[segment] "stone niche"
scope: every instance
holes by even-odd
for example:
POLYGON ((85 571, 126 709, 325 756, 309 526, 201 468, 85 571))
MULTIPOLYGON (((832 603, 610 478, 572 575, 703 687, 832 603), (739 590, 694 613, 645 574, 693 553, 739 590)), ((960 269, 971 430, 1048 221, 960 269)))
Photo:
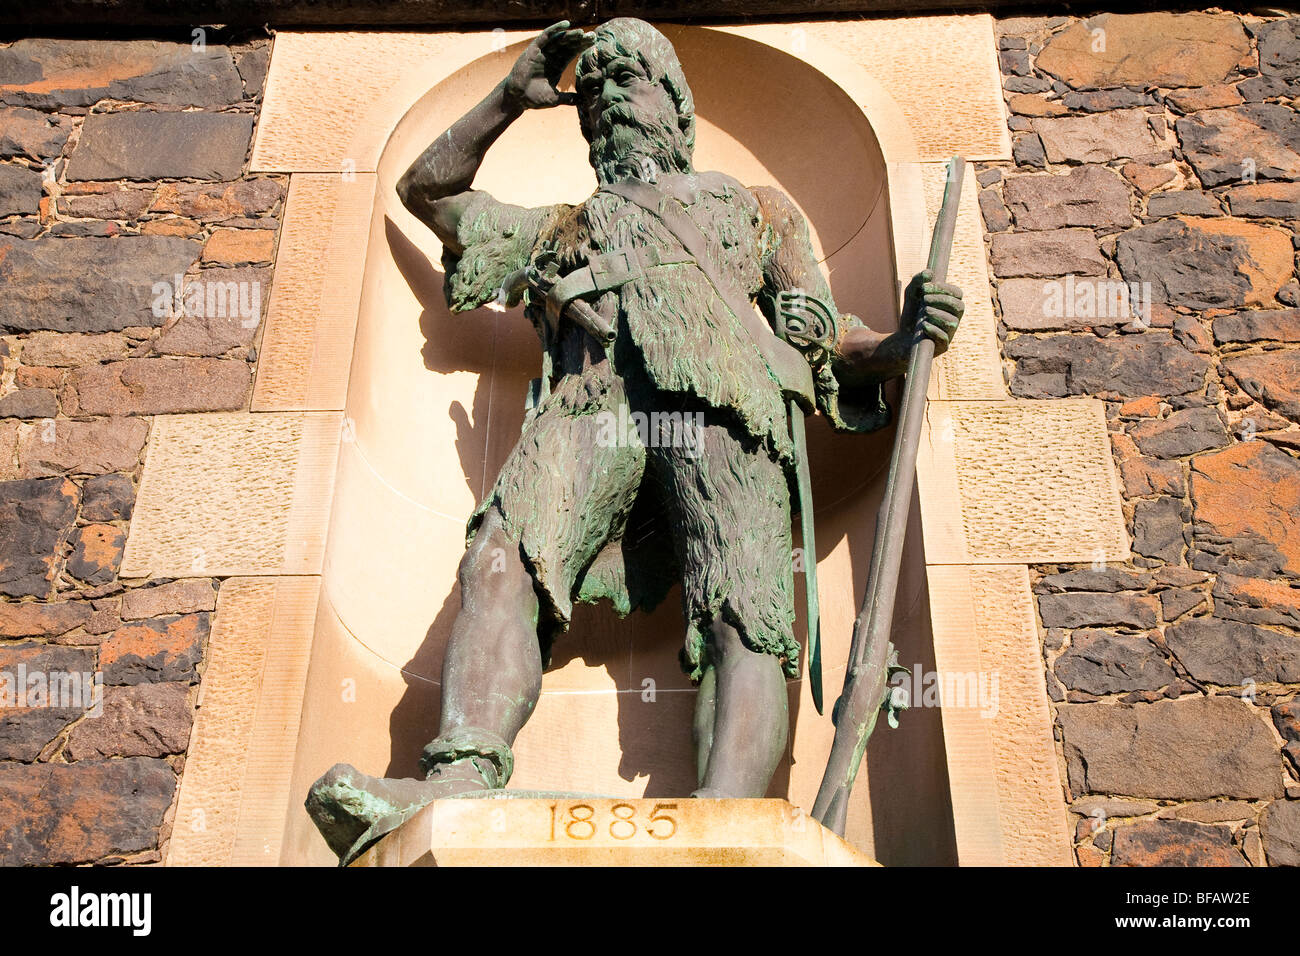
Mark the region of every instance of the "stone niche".
MULTIPOLYGON (((329 534, 281 858, 284 864, 328 864, 334 861, 300 806, 311 780, 341 759, 369 772, 413 776, 422 745, 436 733, 442 652, 460 599, 455 579, 467 518, 520 433, 526 384, 540 366, 537 339, 519 310, 449 314, 443 300, 439 241, 400 206, 393 184, 423 147, 497 83, 521 44, 477 59, 432 87, 397 123, 380 157, 368 243, 355 254, 364 258, 364 277, 329 534)), ((883 329, 897 323, 898 277, 916 267, 917 238, 926 232, 924 204, 915 180, 902 189, 893 180, 915 176, 915 152, 900 116, 886 108, 874 128, 861 103, 879 93, 848 92, 804 58, 744 36, 708 28, 668 27, 696 97, 698 117, 696 166, 784 189, 806 214, 840 307, 883 329), (908 255, 895 255, 899 231, 907 234, 908 255)), ((690 728, 696 693, 675 663, 683 629, 676 590, 656 612, 619 620, 608 606, 580 607, 570 630, 557 644, 537 712, 518 739, 514 788, 589 792, 614 797, 681 797, 697 786, 690 728)), ((854 796, 847 839, 885 864, 955 864, 957 856, 940 710, 910 710, 899 729, 878 728, 854 796)), ((885 481, 893 430, 867 437, 834 435, 819 417, 810 423, 828 710, 841 686, 853 618, 866 583, 876 513, 885 481)), ((524 205, 583 200, 595 186, 572 109, 527 112, 495 145, 475 183, 503 200, 524 205)), ((811 808, 834 731, 829 717, 816 714, 807 684, 790 682, 791 745, 768 794, 811 808)), ((914 505, 898 600, 894 639, 904 664, 935 668, 919 508, 914 505)))

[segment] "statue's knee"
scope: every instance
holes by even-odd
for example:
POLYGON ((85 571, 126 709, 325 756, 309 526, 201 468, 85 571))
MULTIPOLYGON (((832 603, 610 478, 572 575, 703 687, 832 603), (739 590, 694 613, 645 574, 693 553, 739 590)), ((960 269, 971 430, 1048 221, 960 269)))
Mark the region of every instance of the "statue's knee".
POLYGON ((523 562, 518 543, 511 540, 505 531, 499 516, 494 510, 489 512, 462 558, 458 570, 459 580, 463 591, 500 594, 504 592, 525 591, 531 592, 531 578, 523 562))
POLYGON ((482 536, 478 536, 469 546, 461 558, 458 568, 458 577, 462 588, 472 585, 480 576, 485 562, 490 556, 490 550, 482 536))
POLYGON ((719 618, 714 620, 709 629, 710 654, 714 660, 720 662, 741 653, 752 653, 745 645, 737 628, 719 618))
POLYGON ((722 620, 715 620, 710 627, 707 652, 710 662, 726 669, 741 667, 748 672, 755 672, 756 668, 764 672, 770 671, 778 675, 782 673, 781 663, 778 656, 746 642, 736 627, 722 620))

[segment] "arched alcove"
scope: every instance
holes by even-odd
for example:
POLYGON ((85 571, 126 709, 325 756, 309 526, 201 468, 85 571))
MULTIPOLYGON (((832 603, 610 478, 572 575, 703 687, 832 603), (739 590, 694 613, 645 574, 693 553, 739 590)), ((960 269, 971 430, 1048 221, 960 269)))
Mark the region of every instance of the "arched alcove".
MULTIPOLYGON (((525 385, 540 365, 536 337, 518 310, 449 314, 443 300, 439 242, 398 203, 393 184, 421 149, 497 83, 521 48, 515 45, 476 60, 430 89, 396 125, 379 162, 363 285, 322 589, 295 764, 282 863, 333 862, 298 803, 310 782, 332 763, 344 759, 371 773, 412 776, 421 746, 436 733, 441 655, 459 601, 454 572, 463 550, 465 521, 520 433, 525 385)), ((876 118, 838 82, 802 57, 726 31, 668 27, 698 104, 697 167, 784 189, 805 212, 839 307, 884 330, 897 322, 896 240, 902 220, 913 238, 924 231, 924 211, 892 209, 890 176, 911 157, 886 144, 871 120, 900 121, 896 113, 876 118)), ((675 591, 655 613, 619 620, 608 607, 582 608, 558 645, 536 714, 518 739, 513 787, 595 792, 618 796, 687 795, 696 785, 690 722, 695 693, 675 664, 683 625, 675 591)), ((870 436, 834 435, 818 417, 810 429, 828 699, 833 700, 843 679, 850 629, 865 582, 893 429, 870 436)), ((956 862, 939 710, 913 710, 899 730, 878 729, 855 795, 848 838, 887 864, 956 862)), ((474 184, 505 201, 524 205, 583 200, 595 185, 572 109, 527 112, 495 145, 474 184)), ((792 745, 768 792, 809 808, 819 783, 833 732, 829 716, 817 716, 804 681, 790 682, 792 745)), ((905 665, 934 669, 918 509, 914 508, 898 601, 895 640, 905 665)), ((905 131, 888 130, 891 143, 906 142, 905 131)))

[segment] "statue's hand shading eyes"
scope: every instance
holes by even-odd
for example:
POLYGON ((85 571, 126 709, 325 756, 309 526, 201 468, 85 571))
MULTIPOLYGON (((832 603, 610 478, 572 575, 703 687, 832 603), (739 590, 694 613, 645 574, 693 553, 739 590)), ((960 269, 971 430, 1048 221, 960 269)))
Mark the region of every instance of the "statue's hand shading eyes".
POLYGON ((516 62, 505 82, 506 101, 518 109, 538 109, 577 103, 576 94, 559 92, 557 85, 567 65, 594 39, 593 35, 569 26, 569 21, 564 20, 550 26, 532 40, 516 62))

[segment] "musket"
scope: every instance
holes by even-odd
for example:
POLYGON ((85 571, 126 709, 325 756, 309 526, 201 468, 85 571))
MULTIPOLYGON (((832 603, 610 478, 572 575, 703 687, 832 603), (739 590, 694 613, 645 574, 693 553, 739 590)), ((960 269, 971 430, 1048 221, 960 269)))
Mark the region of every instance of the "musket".
MULTIPOLYGON (((833 712, 836 730, 827 768, 811 815, 836 834, 844 836, 849 797, 869 740, 881 709, 889 708, 889 722, 896 727, 894 702, 885 700, 891 673, 899 669, 890 636, 903 549, 934 347, 932 339, 921 335, 911 349, 884 498, 878 513, 866 593, 855 622, 844 686, 833 712)), ((965 167, 962 156, 949 161, 944 196, 932 236, 927 267, 934 282, 945 282, 965 167)))

